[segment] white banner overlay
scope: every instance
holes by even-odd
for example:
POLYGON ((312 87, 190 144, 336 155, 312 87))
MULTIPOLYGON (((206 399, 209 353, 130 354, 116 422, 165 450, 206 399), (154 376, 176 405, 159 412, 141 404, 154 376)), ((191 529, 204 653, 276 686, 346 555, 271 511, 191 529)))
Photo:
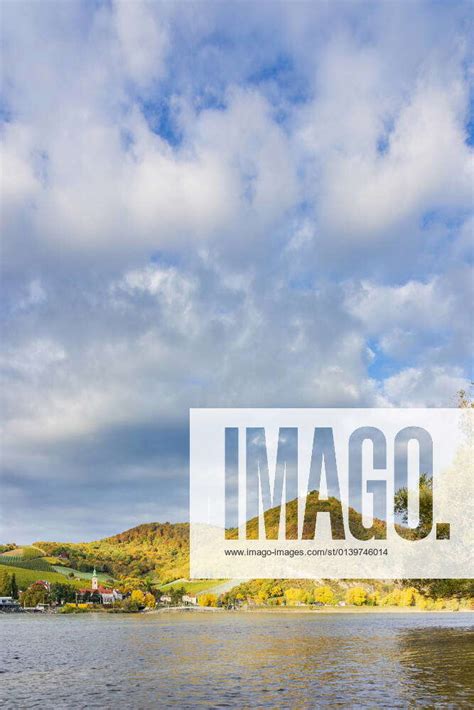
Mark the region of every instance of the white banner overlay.
POLYGON ((190 414, 190 540, 191 578, 353 578, 376 579, 413 578, 471 578, 473 574, 473 504, 472 409, 360 409, 191 409, 190 414))

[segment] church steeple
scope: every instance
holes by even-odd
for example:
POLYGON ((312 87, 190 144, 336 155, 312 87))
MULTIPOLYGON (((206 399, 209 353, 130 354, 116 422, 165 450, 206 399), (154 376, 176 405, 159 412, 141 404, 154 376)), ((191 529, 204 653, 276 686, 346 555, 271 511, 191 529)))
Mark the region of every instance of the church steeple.
POLYGON ((92 588, 93 590, 97 590, 98 588, 98 580, 96 571, 95 566, 92 575, 92 588))

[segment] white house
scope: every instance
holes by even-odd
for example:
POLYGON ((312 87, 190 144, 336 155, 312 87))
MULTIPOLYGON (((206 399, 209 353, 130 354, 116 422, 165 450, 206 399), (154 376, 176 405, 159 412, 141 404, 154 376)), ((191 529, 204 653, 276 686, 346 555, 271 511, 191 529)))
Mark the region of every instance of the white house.
POLYGON ((186 605, 197 605, 198 601, 196 596, 191 596, 186 594, 182 596, 182 602, 186 605))

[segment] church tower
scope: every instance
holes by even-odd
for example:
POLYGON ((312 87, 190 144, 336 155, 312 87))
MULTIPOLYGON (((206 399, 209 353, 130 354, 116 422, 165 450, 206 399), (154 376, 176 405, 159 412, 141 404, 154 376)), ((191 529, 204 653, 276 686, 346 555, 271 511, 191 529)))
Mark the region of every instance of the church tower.
POLYGON ((92 590, 97 590, 98 588, 98 581, 97 574, 95 568, 94 568, 92 576, 92 590))

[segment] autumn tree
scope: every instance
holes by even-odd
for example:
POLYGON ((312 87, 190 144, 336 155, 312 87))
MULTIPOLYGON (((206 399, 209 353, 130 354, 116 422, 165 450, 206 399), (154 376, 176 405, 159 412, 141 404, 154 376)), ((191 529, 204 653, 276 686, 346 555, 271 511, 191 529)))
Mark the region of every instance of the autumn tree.
POLYGON ((198 600, 198 604, 201 606, 206 607, 215 607, 217 606, 217 602, 218 600, 216 595, 215 594, 207 593, 208 594, 203 594, 199 596, 198 600))
POLYGON ((133 591, 132 592, 130 598, 132 604, 136 604, 139 608, 145 606, 146 602, 146 597, 144 592, 138 589, 137 589, 133 591))
POLYGON ((352 587, 347 590, 346 595, 346 602, 351 605, 360 606, 367 602, 367 593, 365 589, 361 587, 352 587))
POLYGON ((144 600, 145 602, 145 606, 150 609, 151 609, 155 608, 156 604, 156 600, 154 595, 150 592, 146 592, 144 600))
POLYGON ((329 586, 319 586, 314 591, 314 601, 324 604, 333 604, 335 600, 334 594, 332 590, 329 586))

